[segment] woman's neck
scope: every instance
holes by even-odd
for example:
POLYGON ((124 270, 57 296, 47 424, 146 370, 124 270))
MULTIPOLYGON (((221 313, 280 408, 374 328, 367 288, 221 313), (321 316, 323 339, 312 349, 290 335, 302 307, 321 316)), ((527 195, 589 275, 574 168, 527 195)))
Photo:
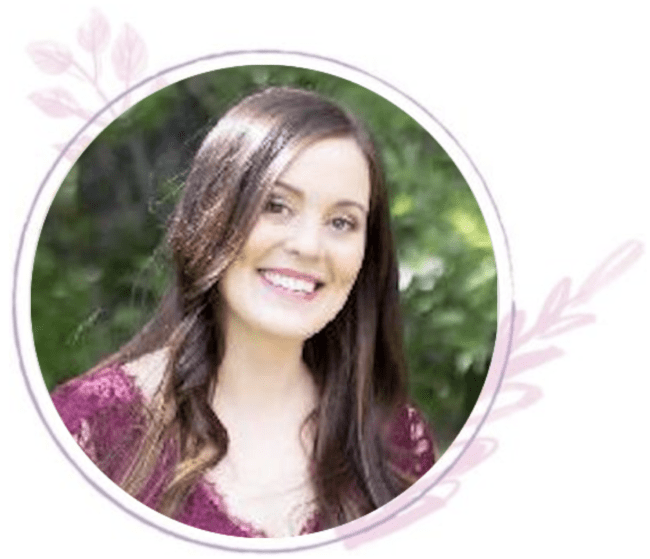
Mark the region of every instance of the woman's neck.
POLYGON ((225 353, 219 368, 215 404, 226 402, 231 406, 236 406, 241 410, 281 410, 289 404, 307 400, 312 401, 314 396, 313 380, 302 359, 303 340, 284 338, 264 332, 254 331, 234 316, 229 316, 225 325, 225 353))

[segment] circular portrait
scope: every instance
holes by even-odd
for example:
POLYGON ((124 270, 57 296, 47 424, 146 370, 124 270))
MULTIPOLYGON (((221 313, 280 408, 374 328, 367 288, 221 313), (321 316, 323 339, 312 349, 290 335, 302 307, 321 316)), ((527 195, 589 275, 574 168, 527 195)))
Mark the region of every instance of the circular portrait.
POLYGON ((278 538, 310 534, 346 524, 377 510, 423 478, 456 437, 474 407, 488 372, 497 328, 497 276, 492 243, 479 206, 462 173, 438 142, 406 112, 372 91, 331 74, 288 66, 242 66, 212 71, 179 81, 144 99, 114 121, 83 152, 59 188, 42 227, 33 265, 31 307, 35 350, 51 400, 70 435, 96 467, 125 493, 158 513, 185 525, 226 536, 278 538))

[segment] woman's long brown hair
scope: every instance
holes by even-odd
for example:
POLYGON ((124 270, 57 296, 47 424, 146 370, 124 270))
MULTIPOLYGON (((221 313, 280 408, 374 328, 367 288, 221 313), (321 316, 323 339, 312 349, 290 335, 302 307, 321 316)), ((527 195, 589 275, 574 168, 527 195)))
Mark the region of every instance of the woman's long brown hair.
POLYGON ((140 499, 162 454, 172 446, 177 449, 173 473, 157 490, 156 509, 172 518, 197 480, 224 457, 228 448, 228 433, 210 406, 224 352, 222 331, 218 318, 221 303, 216 284, 244 244, 259 215, 273 183, 299 151, 311 143, 329 137, 349 137, 355 139, 367 159, 372 179, 365 254, 359 275, 344 307, 326 327, 304 343, 303 357, 319 390, 319 404, 310 418, 315 429, 311 476, 322 528, 346 523, 379 507, 407 488, 408 482, 390 467, 384 428, 392 414, 405 402, 405 370, 398 291, 397 265, 389 222, 389 208, 378 156, 366 131, 352 115, 314 93, 289 88, 272 88, 247 97, 226 113, 206 138, 191 167, 182 196, 170 220, 167 241, 175 271, 174 282, 153 319, 110 360, 125 362, 164 347, 169 354, 162 382, 150 405, 148 422, 138 451, 121 480, 121 487, 140 499))

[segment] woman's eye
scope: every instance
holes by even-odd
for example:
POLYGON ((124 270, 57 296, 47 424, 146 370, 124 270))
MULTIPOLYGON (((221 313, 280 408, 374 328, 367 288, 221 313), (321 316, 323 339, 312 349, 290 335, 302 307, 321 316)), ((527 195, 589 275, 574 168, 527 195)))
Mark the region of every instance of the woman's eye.
POLYGON ((355 230, 357 226, 356 221, 348 218, 338 217, 331 220, 332 227, 338 231, 351 231, 355 230))
POLYGON ((284 214, 289 211, 289 207, 280 199, 272 198, 267 201, 264 207, 264 212, 276 214, 284 214))

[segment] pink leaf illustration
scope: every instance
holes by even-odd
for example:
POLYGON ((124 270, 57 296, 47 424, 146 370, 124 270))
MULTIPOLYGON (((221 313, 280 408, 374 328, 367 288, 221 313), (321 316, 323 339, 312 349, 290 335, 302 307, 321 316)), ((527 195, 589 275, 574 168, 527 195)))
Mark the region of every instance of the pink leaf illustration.
MULTIPOLYGON (((518 393, 518 398, 515 402, 498 406, 492 410, 487 418, 488 423, 501 419, 530 406, 542 398, 543 392, 538 386, 524 383, 509 382, 501 387, 502 395, 513 391, 518 393)), ((470 424, 470 420, 466 423, 470 424)))
POLYGON ((30 44, 27 48, 27 52, 40 70, 46 73, 55 75, 63 73, 69 68, 72 63, 72 55, 68 49, 63 45, 50 41, 43 41, 30 44))
POLYGON ((546 338, 558 335, 572 329, 593 323, 596 320, 594 314, 577 314, 560 318, 555 322, 542 334, 540 334, 540 338, 546 338))
POLYGON ((534 329, 537 332, 544 332, 556 321, 557 321, 568 302, 571 283, 570 278, 563 278, 552 290, 545 301, 534 329))
POLYGON ((125 24, 114 45, 112 52, 112 60, 115 72, 118 78, 128 84, 132 83, 136 77, 140 75, 145 69, 147 60, 147 53, 145 44, 135 30, 130 25, 125 24))
POLYGON ((524 327, 527 316, 526 312, 523 310, 516 310, 513 326, 512 345, 512 351, 515 351, 519 347, 523 345, 535 336, 535 327, 531 327, 528 332, 524 333, 524 327))
POLYGON ((29 99, 33 102, 44 112, 51 117, 60 118, 84 114, 73 96, 66 90, 59 88, 54 89, 38 91, 29 95, 29 99))
MULTIPOLYGON (((542 396, 542 391, 537 386, 509 381, 502 385, 500 392, 500 396, 508 392, 518 391, 519 395, 515 402, 501 405, 501 400, 496 400, 497 404, 491 410, 485 421, 490 422, 500 419, 529 406, 539 400, 542 396)), ((475 414, 473 413, 465 423, 465 427, 469 427, 477 425, 482 421, 482 414, 475 414)))
POLYGON ((620 247, 607 257, 603 263, 590 275, 580 287, 577 294, 570 302, 571 305, 580 304, 587 302, 597 290, 613 280, 633 264, 643 253, 644 249, 642 243, 638 241, 629 241, 620 247))
POLYGON ((89 19, 86 24, 79 28, 77 36, 78 41, 82 48, 89 52, 100 52, 107 46, 110 33, 109 23, 106 19, 97 9, 93 9, 89 19))
POLYGON ((526 313, 522 310, 517 310, 513 313, 508 313, 502 318, 498 327, 498 331, 512 331, 512 346, 511 350, 513 350, 522 343, 521 339, 528 336, 522 336, 522 334, 526 318, 526 313))
POLYGON ((544 363, 562 356, 564 352, 560 348, 554 347, 547 347, 547 348, 529 352, 518 355, 510 359, 506 373, 507 376, 512 377, 524 371, 538 367, 544 363))

